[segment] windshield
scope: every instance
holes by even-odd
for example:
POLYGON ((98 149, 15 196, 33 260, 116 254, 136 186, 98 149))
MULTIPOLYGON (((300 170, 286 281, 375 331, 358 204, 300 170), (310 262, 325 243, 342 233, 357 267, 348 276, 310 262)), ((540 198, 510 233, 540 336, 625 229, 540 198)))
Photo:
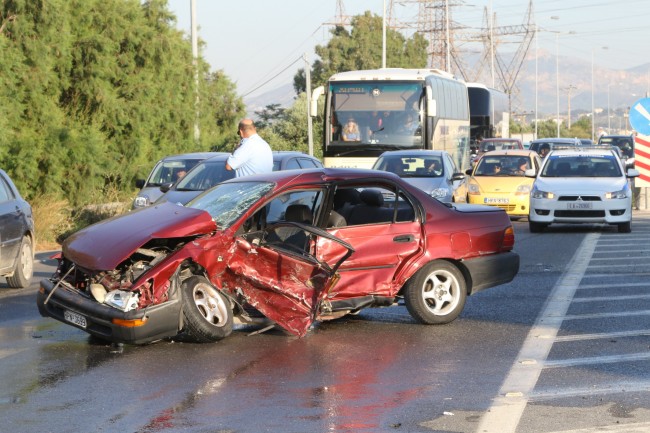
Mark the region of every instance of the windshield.
POLYGON ((333 147, 353 147, 359 144, 376 144, 396 148, 422 147, 422 114, 423 82, 396 82, 360 83, 330 83, 331 106, 328 142, 333 147))
POLYGON ((224 229, 229 227, 247 211, 253 205, 272 189, 274 184, 269 182, 238 182, 234 183, 227 183, 221 184, 210 190, 200 195, 186 205, 188 207, 204 210, 208 212, 216 223, 219 229, 224 229))
POLYGON ((444 168, 441 156, 388 156, 380 157, 376 162, 373 168, 379 170, 391 172, 396 174, 401 177, 444 177, 444 168))
POLYGON ((494 155, 486 154, 479 162, 473 174, 475 176, 524 176, 526 170, 532 168, 531 165, 530 159, 524 156, 510 155, 494 155))
POLYGON ((205 161, 198 165, 184 177, 178 183, 175 188, 180 191, 203 191, 208 189, 223 181, 234 178, 235 174, 235 170, 226 170, 225 165, 226 159, 218 161, 205 161))
POLYGON ((551 157, 544 166, 541 175, 543 177, 621 177, 622 173, 618 163, 614 156, 599 155, 597 156, 589 156, 557 155, 551 157))
POLYGON ((165 183, 171 183, 175 182, 182 177, 200 161, 200 159, 188 159, 184 160, 160 161, 154 168, 147 182, 147 186, 159 186, 165 183))

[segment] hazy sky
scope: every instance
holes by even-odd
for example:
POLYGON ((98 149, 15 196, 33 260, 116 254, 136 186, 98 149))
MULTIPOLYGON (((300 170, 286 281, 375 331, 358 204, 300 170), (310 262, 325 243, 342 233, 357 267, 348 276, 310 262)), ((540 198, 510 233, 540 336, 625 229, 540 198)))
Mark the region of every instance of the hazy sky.
MULTIPOLYGON (((307 54, 310 64, 315 59, 314 46, 326 44, 337 13, 337 0, 196 0, 198 35, 205 45, 200 52, 214 70, 221 69, 237 84, 239 95, 251 96, 271 90, 291 82, 297 69, 305 66, 302 56, 307 54)), ((541 29, 538 39, 539 49, 555 53, 557 48, 560 56, 576 57, 590 62, 594 54, 594 63, 599 66, 623 69, 650 63, 650 49, 647 42, 650 38, 650 0, 538 0, 533 3, 533 22, 541 29)), ((454 27, 462 26, 465 33, 477 32, 486 26, 485 11, 491 7, 496 17, 496 26, 513 26, 525 24, 529 0, 449 0, 454 27)), ((384 0, 342 0, 345 14, 349 16, 360 14, 368 10, 381 16, 384 0)), ((168 0, 169 7, 178 17, 178 27, 189 35, 191 30, 190 11, 190 0, 168 0)), ((403 22, 414 22, 419 6, 412 0, 395 0, 393 15, 403 22)), ((530 53, 536 48, 533 41, 530 53)), ((386 0, 387 8, 391 1, 386 0)))

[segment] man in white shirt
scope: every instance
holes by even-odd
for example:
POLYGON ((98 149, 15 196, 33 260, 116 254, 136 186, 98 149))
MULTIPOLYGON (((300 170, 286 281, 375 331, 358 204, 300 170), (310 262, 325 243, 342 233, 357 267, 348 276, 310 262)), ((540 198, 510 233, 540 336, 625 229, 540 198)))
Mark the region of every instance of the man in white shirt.
POLYGON ((238 133, 242 139, 238 147, 228 159, 226 165, 226 170, 236 170, 236 177, 240 177, 255 174, 272 172, 273 166, 273 155, 269 144, 258 135, 252 119, 242 119, 239 124, 239 129, 238 133))

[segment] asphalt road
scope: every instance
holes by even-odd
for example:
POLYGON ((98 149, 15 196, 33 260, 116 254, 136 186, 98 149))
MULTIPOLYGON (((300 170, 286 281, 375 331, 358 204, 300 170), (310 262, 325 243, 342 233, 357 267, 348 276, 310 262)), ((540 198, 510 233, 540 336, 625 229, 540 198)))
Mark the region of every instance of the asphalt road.
MULTIPOLYGON (((75 328, 39 316, 35 303, 36 283, 28 290, 13 290, 0 283, 0 432, 242 432, 420 432, 535 433, 650 432, 650 336, 649 255, 650 213, 637 213, 631 234, 619 234, 613 228, 597 226, 553 226, 543 234, 529 234, 526 221, 515 223, 516 249, 522 260, 520 273, 512 283, 483 291, 469 298, 464 312, 455 322, 444 326, 425 326, 415 323, 403 306, 364 311, 360 314, 315 326, 305 338, 295 338, 276 330, 250 336, 254 328, 238 328, 232 336, 216 344, 204 345, 163 341, 146 346, 113 347, 94 340, 75 328)), ((40 253, 35 281, 52 274, 53 262, 40 253)))

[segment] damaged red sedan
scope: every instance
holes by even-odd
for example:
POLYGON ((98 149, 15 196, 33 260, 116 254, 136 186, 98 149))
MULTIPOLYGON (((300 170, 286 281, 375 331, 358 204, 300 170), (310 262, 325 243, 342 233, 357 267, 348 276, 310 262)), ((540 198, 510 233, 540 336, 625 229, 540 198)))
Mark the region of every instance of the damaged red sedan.
POLYGON ((441 324, 453 321, 463 310, 466 297, 483 289, 510 282, 518 272, 519 256, 513 252, 514 234, 508 215, 499 208, 476 205, 445 205, 391 173, 366 170, 316 169, 304 171, 287 171, 229 180, 203 193, 185 206, 168 203, 143 208, 87 227, 67 239, 58 258, 58 267, 53 277, 41 281, 37 302, 40 313, 81 329, 98 338, 112 342, 140 344, 177 336, 199 342, 213 342, 229 336, 235 324, 272 323, 295 335, 305 336, 312 323, 341 317, 369 307, 387 307, 403 302, 414 320, 424 324, 441 324))

